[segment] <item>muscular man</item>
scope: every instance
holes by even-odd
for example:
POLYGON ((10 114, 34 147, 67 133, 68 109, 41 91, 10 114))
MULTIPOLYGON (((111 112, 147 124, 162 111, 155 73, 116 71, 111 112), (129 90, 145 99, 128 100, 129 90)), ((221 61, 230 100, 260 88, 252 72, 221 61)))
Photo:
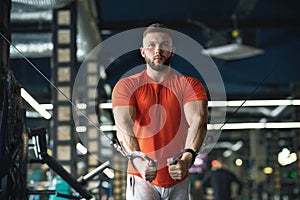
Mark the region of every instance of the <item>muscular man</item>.
POLYGON ((200 148, 206 135, 207 127, 207 99, 205 90, 201 82, 194 78, 182 75, 173 70, 170 65, 175 49, 172 36, 171 31, 161 24, 155 23, 146 28, 143 34, 143 42, 140 52, 146 63, 146 69, 140 73, 121 79, 114 88, 112 96, 113 112, 117 128, 117 136, 123 149, 129 154, 135 151, 140 151, 146 154, 151 158, 158 161, 158 167, 156 168, 148 165, 146 161, 137 158, 136 162, 138 167, 133 168, 130 161, 128 167, 126 198, 137 200, 176 199, 181 200, 188 199, 189 194, 188 169, 193 163, 195 154, 200 148), (189 151, 184 153, 177 161, 171 165, 167 163, 167 159, 171 157, 182 149, 189 149, 189 151))

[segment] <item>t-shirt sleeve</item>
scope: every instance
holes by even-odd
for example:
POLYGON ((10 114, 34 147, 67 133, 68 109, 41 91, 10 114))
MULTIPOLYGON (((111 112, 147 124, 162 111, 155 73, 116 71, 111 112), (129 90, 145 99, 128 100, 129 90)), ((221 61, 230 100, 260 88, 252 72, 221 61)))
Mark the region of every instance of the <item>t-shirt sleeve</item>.
POLYGON ((136 102, 133 94, 132 87, 130 87, 130 82, 125 79, 121 79, 115 86, 112 93, 112 108, 113 108, 117 106, 135 106, 136 104, 136 102))
POLYGON ((184 97, 183 102, 184 104, 191 101, 200 100, 207 100, 207 97, 205 89, 201 82, 195 78, 191 77, 186 77, 186 82, 184 90, 184 97))

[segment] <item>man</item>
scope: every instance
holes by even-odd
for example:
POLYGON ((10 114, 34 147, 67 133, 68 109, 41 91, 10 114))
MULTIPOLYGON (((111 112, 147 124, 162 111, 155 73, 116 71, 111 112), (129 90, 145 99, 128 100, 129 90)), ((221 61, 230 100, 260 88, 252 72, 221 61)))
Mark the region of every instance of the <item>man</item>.
POLYGON ((151 158, 157 161, 158 167, 149 166, 146 160, 136 158, 135 168, 130 161, 128 167, 126 199, 140 200, 152 200, 161 199, 184 200, 189 198, 189 182, 187 178, 189 168, 192 164, 197 151, 200 149, 206 134, 207 128, 207 99, 204 87, 197 79, 179 74, 172 69, 170 65, 175 49, 171 32, 162 24, 156 23, 149 26, 143 33, 143 42, 140 52, 146 63, 146 69, 142 72, 120 80, 116 85, 112 95, 113 113, 117 128, 117 137, 122 147, 128 154, 137 151, 147 154, 151 158), (167 159, 173 156, 182 149, 189 149, 175 162, 171 164, 167 164, 167 159))
POLYGON ((236 199, 241 195, 242 189, 242 182, 231 172, 225 168, 225 162, 223 158, 218 158, 216 164, 209 173, 205 175, 202 181, 202 185, 204 190, 208 185, 212 187, 213 191, 214 199, 217 200, 229 200, 236 199), (233 195, 232 190, 232 184, 233 184, 236 183, 238 187, 237 190, 236 195, 233 195))

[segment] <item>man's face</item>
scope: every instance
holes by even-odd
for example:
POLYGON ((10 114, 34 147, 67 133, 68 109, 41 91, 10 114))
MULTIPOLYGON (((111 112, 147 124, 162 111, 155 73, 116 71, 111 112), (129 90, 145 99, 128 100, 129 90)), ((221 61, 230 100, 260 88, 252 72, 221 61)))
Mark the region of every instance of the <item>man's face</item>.
POLYGON ((147 65, 148 64, 153 70, 158 71, 162 71, 167 68, 168 65, 169 67, 174 50, 172 39, 169 34, 161 32, 149 32, 143 39, 143 46, 140 50, 141 54, 144 58, 147 65))

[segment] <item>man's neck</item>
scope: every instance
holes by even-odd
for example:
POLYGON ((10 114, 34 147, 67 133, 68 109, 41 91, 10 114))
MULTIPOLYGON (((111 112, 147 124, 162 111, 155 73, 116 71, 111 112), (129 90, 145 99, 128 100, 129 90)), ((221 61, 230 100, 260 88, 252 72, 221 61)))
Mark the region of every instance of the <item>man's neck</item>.
POLYGON ((169 66, 165 69, 162 71, 157 71, 152 69, 151 67, 147 66, 147 75, 155 82, 160 83, 164 81, 167 76, 168 76, 171 71, 171 67, 169 66))

